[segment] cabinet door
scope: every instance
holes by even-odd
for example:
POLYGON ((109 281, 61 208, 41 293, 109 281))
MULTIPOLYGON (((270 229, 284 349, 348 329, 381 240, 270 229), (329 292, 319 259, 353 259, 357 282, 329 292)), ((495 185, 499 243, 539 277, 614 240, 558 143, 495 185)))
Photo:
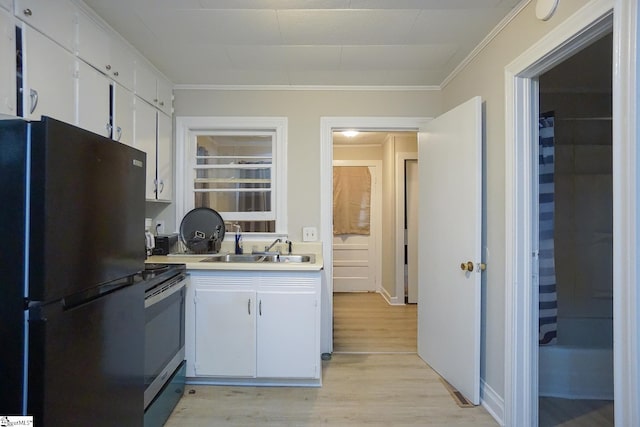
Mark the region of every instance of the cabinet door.
POLYGON ((118 39, 111 37, 109 41, 110 52, 110 56, 112 68, 110 71, 110 77, 132 92, 134 88, 134 55, 126 45, 118 39))
POLYGON ((218 376, 255 377, 256 369, 256 347, 255 334, 256 328, 255 305, 255 292, 247 290, 223 290, 199 287, 195 291, 195 356, 194 367, 197 376, 218 376))
POLYGON ((14 13, 16 17, 47 35, 68 50, 75 51, 75 34, 76 18, 77 12, 75 7, 70 0, 15 0, 14 7, 15 5, 14 13))
POLYGON ((319 373, 320 354, 317 345, 319 332, 316 327, 317 297, 315 292, 268 291, 257 293, 258 302, 257 361, 257 376, 267 378, 285 377, 290 378, 316 378, 319 373))
POLYGON ((11 11, 11 8, 12 0, 0 0, 0 6, 8 11, 11 11))
POLYGON ((139 99, 135 99, 135 138, 134 146, 147 154, 146 163, 146 188, 145 197, 149 200, 156 200, 156 139, 157 131, 156 114, 156 109, 139 99))
POLYGON ((110 105, 110 100, 111 82, 103 75, 82 61, 78 61, 77 84, 77 103, 76 122, 77 126, 103 136, 107 137, 111 137, 111 126, 109 120, 110 113, 109 109, 110 105))
POLYGON ((0 10, 0 114, 5 114, 13 116, 17 115, 16 104, 16 79, 15 28, 12 16, 7 12, 0 10))
POLYGON ((112 138, 115 140, 134 147, 134 102, 135 96, 129 91, 118 84, 113 84, 113 111, 114 125, 112 138))
POLYGON ((78 18, 78 29, 77 46, 78 56, 104 74, 108 75, 111 68, 110 49, 110 35, 89 17, 83 13, 79 13, 78 18))
POLYGON ((23 116, 33 120, 39 120, 43 114, 68 123, 75 123, 75 59, 71 54, 46 37, 27 26, 23 26, 23 41, 24 81, 23 102, 24 107, 23 116))
POLYGON ((171 115, 172 113, 173 98, 172 87, 170 83, 164 79, 158 78, 157 81, 157 97, 158 101, 156 106, 161 110, 168 115, 171 115))
POLYGON ((172 174, 173 170, 172 128, 172 118, 158 111, 157 159, 157 200, 172 201, 172 187, 173 183, 172 174))
POLYGON ((150 66, 142 59, 138 58, 136 62, 135 71, 135 94, 153 105, 157 105, 158 100, 157 95, 157 80, 154 72, 150 66))

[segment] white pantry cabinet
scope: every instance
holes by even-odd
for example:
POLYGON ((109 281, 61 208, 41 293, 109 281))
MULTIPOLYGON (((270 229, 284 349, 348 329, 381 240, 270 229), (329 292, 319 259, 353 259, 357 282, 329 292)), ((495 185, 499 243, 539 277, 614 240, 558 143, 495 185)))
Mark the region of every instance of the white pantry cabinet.
POLYGON ((75 48, 76 20, 78 12, 76 6, 72 4, 70 0, 14 0, 14 13, 17 18, 37 29, 62 46, 69 51, 73 52, 75 48))
POLYGON ((16 93, 16 79, 15 28, 13 16, 0 8, 0 114, 4 114, 12 116, 17 116, 16 93))
POLYGON ((76 115, 76 125, 83 128, 105 137, 111 137, 110 110, 110 103, 111 81, 93 68, 82 61, 77 61, 78 68, 77 73, 77 92, 76 115))
POLYGON ((43 114, 71 124, 75 123, 76 114, 75 91, 76 80, 75 75, 76 61, 73 55, 37 31, 23 24, 22 36, 23 40, 23 117, 33 120, 39 120, 43 114))
POLYGON ((255 383, 282 384, 295 384, 295 380, 300 380, 303 384, 318 383, 320 378, 320 273, 316 271, 219 271, 191 270, 192 288, 187 293, 186 323, 187 327, 186 340, 187 376, 195 378, 199 382, 232 382, 236 379, 254 378, 255 383))

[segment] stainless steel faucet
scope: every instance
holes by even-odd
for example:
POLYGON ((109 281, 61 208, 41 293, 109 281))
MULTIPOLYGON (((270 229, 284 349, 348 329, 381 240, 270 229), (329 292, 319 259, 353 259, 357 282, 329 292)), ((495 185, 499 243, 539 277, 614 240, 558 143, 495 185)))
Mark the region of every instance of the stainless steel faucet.
POLYGON ((265 252, 269 252, 276 244, 281 242, 283 241, 279 238, 278 238, 274 240, 270 245, 265 247, 265 252))

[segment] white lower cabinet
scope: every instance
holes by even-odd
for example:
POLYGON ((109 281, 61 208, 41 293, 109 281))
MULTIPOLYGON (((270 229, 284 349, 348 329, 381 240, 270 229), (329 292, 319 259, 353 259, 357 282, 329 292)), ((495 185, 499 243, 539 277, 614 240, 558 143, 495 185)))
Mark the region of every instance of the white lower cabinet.
POLYGON ((221 376, 254 377, 256 372, 256 343, 255 339, 256 327, 255 307, 256 303, 256 292, 248 290, 238 290, 216 289, 206 285, 200 285, 195 288, 195 353, 194 368, 196 375, 205 376, 221 376))
POLYGON ((191 271, 192 288, 187 294, 187 330, 186 334, 187 376, 199 379, 209 379, 214 383, 219 379, 241 379, 254 378, 257 383, 262 381, 280 383, 284 380, 299 380, 303 383, 319 382, 321 369, 320 350, 320 272, 191 271))

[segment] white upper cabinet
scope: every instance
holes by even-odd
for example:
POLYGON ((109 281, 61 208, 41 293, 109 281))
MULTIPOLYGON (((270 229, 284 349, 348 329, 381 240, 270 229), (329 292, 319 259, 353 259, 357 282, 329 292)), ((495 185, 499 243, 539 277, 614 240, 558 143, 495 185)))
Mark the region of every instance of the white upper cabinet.
POLYGON ((78 65, 77 78, 77 87, 76 124, 80 127, 91 131, 97 134, 107 137, 111 137, 110 110, 110 100, 111 82, 103 75, 88 65, 81 61, 77 61, 78 65))
POLYGON ((112 85, 113 95, 113 139, 128 145, 134 146, 134 110, 135 98, 134 94, 117 84, 112 85))
POLYGON ((76 61, 74 56, 43 35, 27 26, 23 26, 23 117, 38 121, 43 114, 71 124, 76 123, 76 115, 75 90, 76 80, 75 73, 76 61))
POLYGON ((75 45, 75 40, 77 13, 77 8, 68 0, 15 0, 14 5, 14 13, 16 17, 37 29, 70 51, 74 51, 75 45))
POLYGON ((85 61, 110 78, 116 81, 128 89, 132 90, 134 81, 134 56, 125 44, 106 31, 84 13, 78 14, 78 31, 77 46, 78 56, 85 61))
POLYGON ((7 12, 0 9, 0 114, 5 114, 13 116, 17 115, 16 104, 16 78, 15 27, 13 17, 7 12))
POLYGON ((135 140, 134 147, 147 153, 146 164, 146 187, 145 196, 147 200, 156 200, 156 183, 157 135, 157 110, 145 102, 138 99, 135 106, 135 140))
POLYGON ((157 116, 157 123, 158 127, 157 134, 157 200, 172 201, 172 194, 173 182, 172 178, 173 170, 173 156, 172 133, 172 118, 158 111, 157 116))
POLYGON ((157 75, 153 69, 143 60, 139 59, 136 63, 135 84, 135 91, 136 95, 150 103, 168 115, 172 115, 172 89, 171 84, 161 77, 157 75))
POLYGON ((8 11, 11 11, 12 0, 0 0, 0 6, 8 11))

